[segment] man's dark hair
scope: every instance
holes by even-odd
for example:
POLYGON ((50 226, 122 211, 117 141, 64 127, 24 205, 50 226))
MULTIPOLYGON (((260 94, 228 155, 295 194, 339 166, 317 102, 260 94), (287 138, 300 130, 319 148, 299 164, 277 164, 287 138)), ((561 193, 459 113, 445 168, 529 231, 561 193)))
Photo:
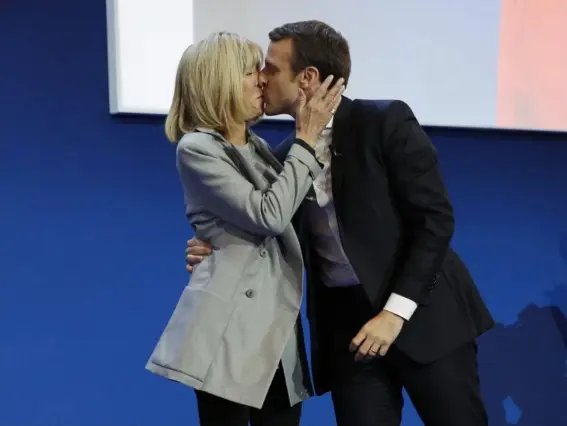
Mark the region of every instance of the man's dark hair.
POLYGON ((332 75, 336 78, 344 78, 346 84, 350 76, 351 66, 350 50, 347 40, 337 31, 329 25, 323 22, 315 20, 311 20, 285 24, 272 30, 269 34, 270 41, 275 42, 288 39, 292 40, 293 46, 293 54, 291 60, 292 71, 296 74, 311 65, 319 70, 321 81, 332 75))

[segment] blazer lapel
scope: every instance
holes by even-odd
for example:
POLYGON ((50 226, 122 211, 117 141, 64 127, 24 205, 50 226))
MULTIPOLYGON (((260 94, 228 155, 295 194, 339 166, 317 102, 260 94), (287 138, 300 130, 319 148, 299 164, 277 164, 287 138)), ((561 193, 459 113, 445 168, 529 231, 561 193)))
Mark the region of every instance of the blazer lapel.
POLYGON ((259 139, 254 133, 250 131, 250 141, 253 145, 257 153, 272 167, 278 175, 283 169, 283 165, 273 154, 259 139))
POLYGON ((348 146, 348 138, 352 136, 351 121, 350 119, 353 101, 348 98, 343 97, 338 109, 334 117, 332 131, 332 141, 330 146, 332 155, 331 162, 331 173, 333 197, 335 204, 335 208, 339 214, 341 205, 340 201, 341 197, 344 178, 345 166, 345 157, 348 146))
MULTIPOLYGON (((244 176, 258 189, 262 190, 266 188, 268 184, 264 179, 254 168, 252 164, 249 164, 235 146, 230 143, 219 133, 213 130, 204 128, 197 128, 196 130, 201 132, 210 134, 216 137, 223 146, 226 154, 234 163, 244 176)), ((256 149, 256 144, 254 144, 254 149, 256 149)), ((276 162, 278 161, 274 158, 276 162)))

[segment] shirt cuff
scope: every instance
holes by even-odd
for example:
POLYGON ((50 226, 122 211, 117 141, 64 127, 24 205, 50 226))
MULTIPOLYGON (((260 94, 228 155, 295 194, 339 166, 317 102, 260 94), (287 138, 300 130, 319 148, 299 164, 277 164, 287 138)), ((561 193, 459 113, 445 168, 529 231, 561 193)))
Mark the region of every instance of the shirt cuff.
POLYGON ((392 293, 389 298, 385 306, 384 305, 384 310, 392 313, 399 316, 408 321, 409 321, 412 316, 419 305, 415 302, 407 298, 394 293, 392 293))

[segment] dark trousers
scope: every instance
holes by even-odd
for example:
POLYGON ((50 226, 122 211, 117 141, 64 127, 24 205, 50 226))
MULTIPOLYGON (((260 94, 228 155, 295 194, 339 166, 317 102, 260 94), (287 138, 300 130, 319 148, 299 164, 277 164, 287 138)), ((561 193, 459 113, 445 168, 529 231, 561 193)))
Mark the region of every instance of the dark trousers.
POLYGON ((488 422, 480 391, 475 342, 470 342, 444 357, 430 364, 425 365, 414 362, 393 346, 385 357, 380 357, 367 362, 355 362, 353 353, 348 350, 350 341, 372 316, 371 308, 361 286, 343 289, 328 289, 325 302, 329 312, 325 328, 326 355, 332 380, 331 394, 338 426, 400 426, 403 403, 402 389, 406 390, 425 426, 487 426, 488 422))
POLYGON ((279 368, 270 387, 265 401, 261 410, 227 400, 204 392, 196 391, 200 426, 249 426, 293 426, 299 426, 301 413, 301 403, 290 406, 283 370, 279 368))

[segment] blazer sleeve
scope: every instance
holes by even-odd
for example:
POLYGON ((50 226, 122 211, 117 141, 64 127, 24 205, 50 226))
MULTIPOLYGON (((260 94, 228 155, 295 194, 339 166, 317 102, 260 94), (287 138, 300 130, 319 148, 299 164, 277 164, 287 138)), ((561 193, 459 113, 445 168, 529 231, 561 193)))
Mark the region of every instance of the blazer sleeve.
POLYGON ((436 283, 442 263, 449 248, 454 230, 454 218, 453 211, 441 173, 435 148, 427 135, 418 122, 410 107, 402 101, 394 101, 386 107, 383 118, 382 157, 385 164, 392 188, 394 200, 403 219, 405 229, 410 239, 408 250, 394 281, 393 292, 418 303, 436 283))
POLYGON ((177 165, 183 184, 190 187, 190 191, 197 194, 210 212, 222 219, 248 232, 260 235, 273 236, 282 234, 290 222, 293 215, 303 200, 317 174, 322 170, 315 158, 313 150, 304 142, 297 139, 289 151, 283 163, 283 168, 278 177, 267 190, 259 190, 250 183, 235 166, 225 159, 210 153, 202 145, 189 142, 179 146, 177 150, 177 165))

